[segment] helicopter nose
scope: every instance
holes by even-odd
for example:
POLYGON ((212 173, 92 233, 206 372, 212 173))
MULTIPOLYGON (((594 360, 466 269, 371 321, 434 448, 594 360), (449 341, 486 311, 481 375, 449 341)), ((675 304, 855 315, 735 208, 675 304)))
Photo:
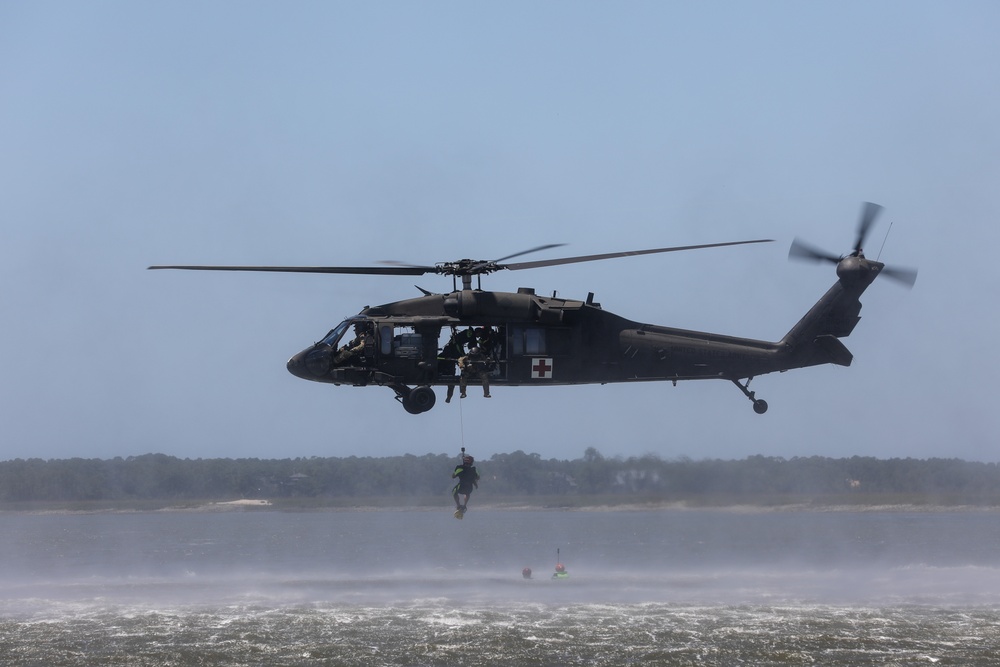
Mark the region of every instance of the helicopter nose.
POLYGON ((294 376, 304 379, 309 379, 305 369, 304 358, 306 351, 302 351, 292 356, 288 361, 286 365, 287 370, 294 376))
POLYGON ((289 372, 299 378, 310 380, 314 380, 326 377, 330 370, 332 362, 332 347, 320 344, 297 353, 289 359, 286 365, 289 372))

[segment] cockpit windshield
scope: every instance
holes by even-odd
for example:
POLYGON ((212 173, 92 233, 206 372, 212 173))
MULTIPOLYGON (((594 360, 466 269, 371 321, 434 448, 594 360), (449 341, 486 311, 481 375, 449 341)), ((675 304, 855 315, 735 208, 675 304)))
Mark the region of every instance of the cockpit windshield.
POLYGON ((336 348, 342 338, 352 325, 366 321, 366 318, 348 318, 339 324, 322 339, 320 343, 336 348))

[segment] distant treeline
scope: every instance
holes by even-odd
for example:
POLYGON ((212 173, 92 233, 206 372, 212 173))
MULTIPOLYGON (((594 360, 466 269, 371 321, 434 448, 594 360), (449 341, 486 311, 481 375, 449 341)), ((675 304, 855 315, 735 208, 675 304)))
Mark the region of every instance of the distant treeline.
MULTIPOLYGON (((530 496, 562 497, 571 505, 579 497, 636 498, 652 502, 717 497, 744 497, 771 498, 813 496, 842 498, 888 495, 936 496, 958 502, 1000 505, 1000 467, 994 463, 967 462, 955 459, 902 459, 798 457, 790 458, 753 456, 740 460, 662 459, 655 456, 606 458, 590 447, 579 460, 543 459, 539 454, 516 451, 476 462, 481 478, 479 501, 530 496)), ((61 460, 21 459, 0 462, 0 503, 32 502, 310 498, 325 499, 366 498, 397 499, 440 496, 449 492, 456 457, 443 454, 415 456, 277 459, 181 459, 159 453, 107 460, 74 458, 61 460)))

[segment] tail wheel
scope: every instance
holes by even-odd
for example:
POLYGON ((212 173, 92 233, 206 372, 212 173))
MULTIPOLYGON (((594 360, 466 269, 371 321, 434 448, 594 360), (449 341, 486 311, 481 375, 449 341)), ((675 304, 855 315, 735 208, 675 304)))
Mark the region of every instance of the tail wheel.
POLYGON ((762 399, 757 399, 754 392, 749 390, 749 383, 753 378, 751 377, 747 379, 745 383, 740 383, 738 379, 730 379, 744 394, 752 403, 754 412, 760 415, 764 414, 768 410, 768 405, 766 401, 762 399))

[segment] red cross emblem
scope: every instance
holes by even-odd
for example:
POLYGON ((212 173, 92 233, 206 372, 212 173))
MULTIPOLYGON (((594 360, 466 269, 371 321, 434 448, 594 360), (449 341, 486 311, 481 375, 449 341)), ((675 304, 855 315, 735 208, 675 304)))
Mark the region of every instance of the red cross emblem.
POLYGON ((551 358, 534 359, 531 366, 531 379, 551 379, 552 375, 553 367, 551 358))

